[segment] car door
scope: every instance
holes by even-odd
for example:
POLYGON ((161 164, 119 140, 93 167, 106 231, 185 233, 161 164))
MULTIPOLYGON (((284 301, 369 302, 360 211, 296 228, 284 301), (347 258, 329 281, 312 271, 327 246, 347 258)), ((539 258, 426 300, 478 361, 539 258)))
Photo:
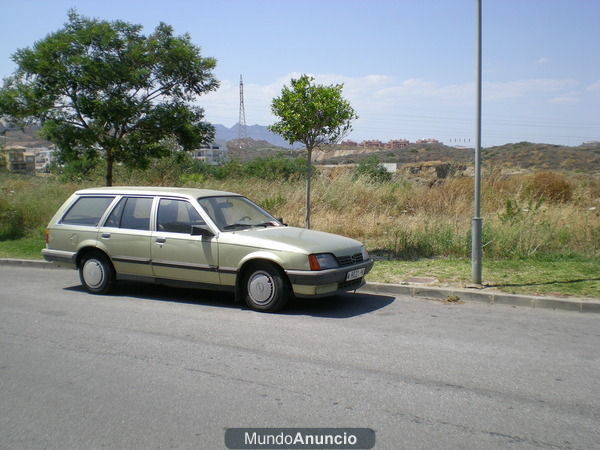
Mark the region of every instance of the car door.
POLYGON ((110 257, 118 275, 149 277, 153 276, 151 264, 151 234, 150 227, 154 197, 145 197, 123 196, 113 209, 99 231, 99 245, 110 257))
POLYGON ((219 284, 217 237, 197 236, 191 235, 192 226, 208 227, 197 210, 187 199, 159 198, 156 216, 156 227, 152 237, 151 256, 154 276, 158 279, 165 279, 213 285, 219 284))

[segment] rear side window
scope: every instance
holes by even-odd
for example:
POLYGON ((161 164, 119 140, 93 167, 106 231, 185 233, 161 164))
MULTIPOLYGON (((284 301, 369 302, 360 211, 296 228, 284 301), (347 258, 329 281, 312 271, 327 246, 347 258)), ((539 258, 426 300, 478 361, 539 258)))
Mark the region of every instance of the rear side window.
POLYGON ((126 203, 124 205, 119 227, 123 228, 139 230, 149 230, 150 221, 150 217, 153 200, 152 198, 135 198, 131 197, 126 199, 126 203))
POLYGON ((62 224, 72 225, 97 226, 102 216, 115 197, 113 196, 105 197, 80 197, 71 207, 63 217, 61 221, 62 224))

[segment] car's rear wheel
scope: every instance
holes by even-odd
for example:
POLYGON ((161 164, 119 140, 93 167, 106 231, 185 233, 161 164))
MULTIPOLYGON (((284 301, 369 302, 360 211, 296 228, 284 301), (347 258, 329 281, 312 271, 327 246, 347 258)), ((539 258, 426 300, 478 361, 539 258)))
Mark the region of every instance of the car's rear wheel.
POLYGON ((278 268, 268 263, 255 263, 246 273, 243 284, 246 302, 248 306, 256 310, 266 312, 274 312, 282 309, 287 303, 291 295, 289 284, 278 268))
POLYGON ((96 294, 104 294, 110 291, 114 284, 115 278, 114 270, 111 263, 105 255, 98 253, 92 253, 84 256, 79 266, 79 274, 82 285, 88 292, 96 294))

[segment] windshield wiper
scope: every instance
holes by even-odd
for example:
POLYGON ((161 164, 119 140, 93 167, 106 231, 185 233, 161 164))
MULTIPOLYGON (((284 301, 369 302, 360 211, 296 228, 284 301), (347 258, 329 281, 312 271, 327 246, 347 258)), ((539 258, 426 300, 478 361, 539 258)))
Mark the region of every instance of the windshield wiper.
POLYGON ((257 227, 261 226, 266 227, 272 226, 276 226, 272 221, 270 222, 265 222, 256 224, 252 224, 253 227, 257 227))
POLYGON ((242 229, 256 227, 261 227, 278 226, 271 222, 262 222, 264 223, 250 224, 240 223, 236 223, 229 225, 226 226, 222 229, 227 230, 242 229))
POLYGON ((225 230, 229 230, 240 229, 250 228, 252 226, 251 224, 235 223, 234 224, 228 225, 222 228, 225 230))

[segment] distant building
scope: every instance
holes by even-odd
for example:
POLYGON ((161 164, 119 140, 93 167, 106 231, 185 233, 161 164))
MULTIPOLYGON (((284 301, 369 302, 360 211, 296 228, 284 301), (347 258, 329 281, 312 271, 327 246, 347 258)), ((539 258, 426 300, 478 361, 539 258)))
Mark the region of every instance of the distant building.
POLYGON ((364 140, 366 141, 362 141, 361 145, 366 148, 384 148, 384 144, 382 141, 378 140, 364 140))
POLYGON ((4 164, 1 164, 10 172, 24 174, 35 174, 35 154, 31 152, 27 152, 25 147, 17 146, 13 146, 0 150, 1 154, 0 157, 4 160, 4 164))
POLYGON ((350 140, 345 140, 340 143, 340 145, 347 147, 357 147, 358 145, 358 143, 354 141, 350 140))
POLYGON ((33 149, 35 156, 35 170, 41 172, 48 172, 51 164, 54 160, 54 148, 41 147, 33 149))
POLYGON ((224 146, 224 148, 220 148, 220 146, 214 143, 210 144, 204 145, 199 148, 191 152, 193 158, 204 162, 211 165, 219 165, 224 163, 227 158, 227 146, 224 146))
POLYGON ((392 149, 390 150, 399 149, 407 146, 411 143, 408 140, 404 139, 398 139, 394 140, 391 140, 386 143, 385 146, 386 149, 392 149))
POLYGON ((416 144, 436 144, 441 143, 437 140, 432 138, 428 138, 424 139, 420 139, 416 141, 416 144))

